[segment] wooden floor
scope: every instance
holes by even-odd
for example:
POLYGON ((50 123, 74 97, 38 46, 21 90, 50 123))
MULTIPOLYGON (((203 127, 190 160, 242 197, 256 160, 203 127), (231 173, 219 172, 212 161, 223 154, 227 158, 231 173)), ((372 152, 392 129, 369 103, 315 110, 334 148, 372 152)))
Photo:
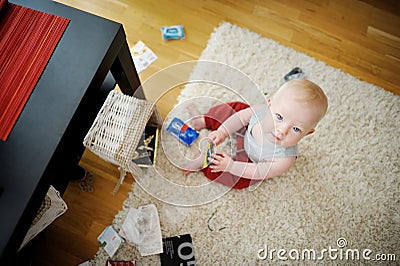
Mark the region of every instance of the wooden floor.
MULTIPOLYGON (((266 1, 256 0, 244 1, 226 0, 182 1, 160 0, 57 0, 62 3, 123 23, 130 46, 142 39, 160 58, 140 75, 142 82, 156 72, 173 64, 198 58, 205 47, 210 34, 221 22, 226 21, 245 27, 264 36, 312 56, 363 80, 400 95, 400 2, 396 0, 391 1, 371 0, 358 1, 352 0, 311 0, 305 1, 275 0, 266 1), (164 42, 161 37, 160 27, 166 25, 184 24, 187 39, 178 41, 164 42)), ((70 210, 52 224, 40 239, 33 265, 76 265, 93 257, 98 249, 97 237, 104 228, 111 223, 131 188, 133 179, 130 175, 125 181, 117 195, 113 196, 112 191, 118 177, 118 169, 86 151, 81 161, 81 165, 94 172, 94 192, 81 192, 78 182, 71 182, 64 196, 70 210)), ((166 96, 158 104, 165 115, 172 108, 179 90, 166 96)), ((146 92, 150 99, 152 92, 146 92)))

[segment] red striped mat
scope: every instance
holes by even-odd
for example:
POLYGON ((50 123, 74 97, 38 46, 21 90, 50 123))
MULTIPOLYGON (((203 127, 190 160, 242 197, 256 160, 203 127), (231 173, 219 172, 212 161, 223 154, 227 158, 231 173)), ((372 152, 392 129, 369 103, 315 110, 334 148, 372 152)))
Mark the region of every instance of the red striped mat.
POLYGON ((2 10, 0 21, 0 139, 6 141, 11 131, 48 62, 51 56, 66 28, 69 22, 69 19, 64 18, 38 11, 32 9, 9 3, 5 10, 2 10))

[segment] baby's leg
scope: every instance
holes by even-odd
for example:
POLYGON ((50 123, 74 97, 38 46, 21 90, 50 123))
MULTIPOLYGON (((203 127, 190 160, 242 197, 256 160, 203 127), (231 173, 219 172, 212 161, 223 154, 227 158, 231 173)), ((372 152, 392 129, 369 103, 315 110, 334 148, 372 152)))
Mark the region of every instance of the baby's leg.
POLYGON ((246 104, 241 102, 230 102, 228 103, 220 104, 210 108, 208 112, 204 114, 200 113, 200 112, 194 104, 190 104, 186 106, 186 110, 187 109, 191 117, 190 123, 196 130, 200 130, 205 128, 209 130, 217 130, 220 125, 233 114, 241 110, 250 107, 246 104))
POLYGON ((186 106, 186 108, 188 111, 191 118, 190 121, 190 123, 194 129, 199 131, 200 130, 205 128, 206 126, 204 118, 204 115, 200 113, 200 112, 194 104, 190 104, 186 106))
MULTIPOLYGON (((204 119, 204 115, 200 113, 195 104, 190 104, 185 107, 188 111, 191 118, 190 117, 190 122, 189 122, 194 129, 199 131, 202 129, 206 128, 205 120, 204 119)), ((201 169, 203 165, 203 154, 199 153, 198 153, 195 158, 196 159, 193 159, 184 166, 182 170, 185 175, 188 175, 193 172, 197 171, 201 169)))

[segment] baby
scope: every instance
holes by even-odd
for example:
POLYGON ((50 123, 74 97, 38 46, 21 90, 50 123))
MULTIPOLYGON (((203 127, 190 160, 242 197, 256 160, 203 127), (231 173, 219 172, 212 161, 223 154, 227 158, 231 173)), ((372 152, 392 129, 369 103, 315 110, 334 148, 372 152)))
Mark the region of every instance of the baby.
MULTIPOLYGON (((193 104, 187 107, 192 117, 191 123, 196 130, 207 129, 213 131, 207 136, 214 145, 220 145, 230 134, 237 133, 236 155, 232 158, 225 152, 213 155, 209 160, 211 164, 201 170, 207 178, 236 189, 243 189, 263 180, 280 175, 290 169, 297 157, 297 144, 304 137, 313 133, 316 126, 326 113, 328 105, 327 97, 319 86, 305 79, 297 79, 286 82, 272 97, 268 98, 267 103, 262 105, 250 106, 241 102, 231 102, 213 107, 205 114, 201 114, 193 104)), ((193 171, 199 170, 203 164, 203 157, 201 155, 185 166, 184 173, 188 174, 193 171)))

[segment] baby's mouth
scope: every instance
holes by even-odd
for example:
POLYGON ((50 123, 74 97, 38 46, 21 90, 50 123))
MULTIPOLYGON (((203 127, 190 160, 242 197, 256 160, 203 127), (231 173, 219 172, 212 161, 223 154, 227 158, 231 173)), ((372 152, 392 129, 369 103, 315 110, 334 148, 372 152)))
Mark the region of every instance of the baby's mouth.
POLYGON ((270 141, 274 143, 278 142, 282 141, 280 140, 282 139, 277 136, 272 132, 269 133, 270 139, 270 141))
POLYGON ((275 141, 278 142, 282 141, 282 138, 277 136, 273 133, 271 133, 275 141))

